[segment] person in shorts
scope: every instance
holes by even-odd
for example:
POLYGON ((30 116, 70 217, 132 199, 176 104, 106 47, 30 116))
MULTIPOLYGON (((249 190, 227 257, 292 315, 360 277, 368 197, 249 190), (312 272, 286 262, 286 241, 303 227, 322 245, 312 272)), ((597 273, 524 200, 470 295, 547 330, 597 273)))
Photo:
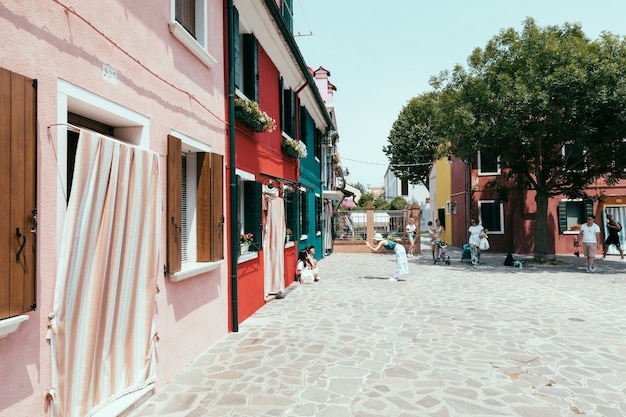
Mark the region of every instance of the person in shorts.
POLYGON ((583 253, 587 258, 587 272, 595 272, 594 262, 597 248, 598 248, 600 240, 600 227, 595 222, 595 215, 587 215, 587 222, 580 227, 579 238, 582 241, 583 253))
POLYGON ((606 227, 608 232, 608 236, 604 242, 603 251, 603 260, 606 256, 608 249, 611 244, 615 245, 619 252, 622 260, 624 259, 623 251, 621 247, 619 233, 622 229, 621 224, 614 219, 611 213, 606 213, 607 223, 606 227))

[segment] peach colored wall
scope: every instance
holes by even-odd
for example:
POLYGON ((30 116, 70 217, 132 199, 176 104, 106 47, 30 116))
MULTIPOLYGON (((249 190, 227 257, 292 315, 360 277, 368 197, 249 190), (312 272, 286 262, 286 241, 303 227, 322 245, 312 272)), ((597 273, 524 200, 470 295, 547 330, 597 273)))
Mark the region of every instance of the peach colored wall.
MULTIPOLYGON (((213 152, 224 154, 226 147, 226 125, 224 97, 223 4, 209 1, 209 51, 219 63, 209 69, 169 33, 170 2, 155 2, 146 0, 95 2, 72 0, 48 1, 3 0, 0 6, 0 66, 38 80, 38 169, 37 308, 16 332, 0 340, 0 417, 25 416, 36 417, 49 415, 44 399, 45 390, 51 385, 51 353, 46 338, 48 313, 52 310, 56 271, 57 231, 57 155, 58 141, 56 128, 48 137, 47 126, 57 123, 57 80, 63 80, 141 114, 149 119, 150 149, 164 156, 167 152, 167 135, 174 129, 209 144, 213 152), (109 84, 102 76, 103 63, 118 71, 118 85, 109 84)), ((157 350, 157 390, 183 369, 185 365, 228 332, 228 261, 224 260, 221 267, 212 272, 174 284, 161 274, 158 278, 160 294, 156 304, 156 318, 160 341, 157 350)), ((162 227, 161 263, 165 263, 165 212, 162 227)), ((166 178, 165 157, 161 166, 162 193, 165 197, 166 178)))

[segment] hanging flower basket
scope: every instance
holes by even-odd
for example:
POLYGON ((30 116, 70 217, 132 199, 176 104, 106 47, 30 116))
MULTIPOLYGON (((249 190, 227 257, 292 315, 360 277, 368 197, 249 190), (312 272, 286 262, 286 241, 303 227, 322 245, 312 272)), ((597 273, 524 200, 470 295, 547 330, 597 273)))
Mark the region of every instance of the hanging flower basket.
POLYGON ((247 99, 236 97, 235 100, 235 118, 239 120, 244 124, 256 132, 262 133, 266 131, 271 132, 276 128, 276 121, 266 113, 260 109, 258 103, 247 99))

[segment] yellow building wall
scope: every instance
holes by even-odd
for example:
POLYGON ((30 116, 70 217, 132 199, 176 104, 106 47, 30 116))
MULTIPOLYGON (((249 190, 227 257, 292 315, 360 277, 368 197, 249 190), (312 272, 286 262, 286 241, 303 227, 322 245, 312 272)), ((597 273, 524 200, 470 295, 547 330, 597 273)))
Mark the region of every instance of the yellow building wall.
POLYGON ((439 209, 444 209, 445 215, 445 222, 441 219, 445 226, 445 232, 443 235, 443 239, 447 242, 452 242, 452 218, 450 209, 451 183, 451 165, 448 163, 447 158, 442 158, 436 161, 436 195, 434 218, 438 218, 439 209))

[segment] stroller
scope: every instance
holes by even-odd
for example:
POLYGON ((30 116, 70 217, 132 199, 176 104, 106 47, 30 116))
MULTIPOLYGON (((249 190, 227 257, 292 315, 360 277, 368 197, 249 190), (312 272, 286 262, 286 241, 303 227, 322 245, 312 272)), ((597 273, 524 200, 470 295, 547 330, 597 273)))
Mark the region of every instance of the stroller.
MULTIPOLYGON (((463 249, 461 257, 461 262, 465 259, 470 259, 468 260, 472 261, 471 246, 467 243, 463 245, 463 249)), ((478 249, 476 254, 477 258, 475 264, 478 264, 480 261, 480 252, 478 249)))
POLYGON ((461 256, 461 261, 463 261, 465 259, 471 259, 471 254, 470 245, 466 243, 466 244, 463 245, 463 250, 461 256))
POLYGON ((441 240, 435 242, 435 243, 439 249, 439 257, 435 258, 433 263, 435 264, 439 261, 443 261, 446 265, 450 265, 450 257, 447 253, 447 245, 445 241, 441 240))

